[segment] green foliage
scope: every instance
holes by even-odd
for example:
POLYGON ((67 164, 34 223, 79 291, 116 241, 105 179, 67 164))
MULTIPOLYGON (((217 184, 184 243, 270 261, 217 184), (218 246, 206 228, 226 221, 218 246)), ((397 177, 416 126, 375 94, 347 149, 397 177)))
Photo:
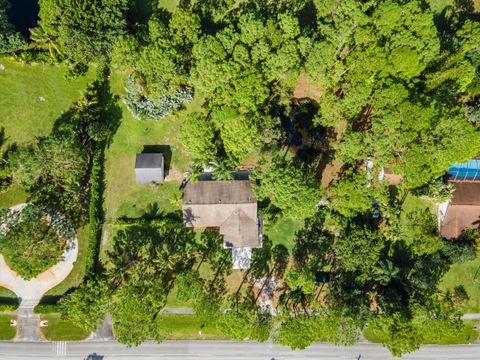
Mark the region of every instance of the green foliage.
POLYGON ((399 235, 406 244, 412 247, 414 253, 420 256, 426 254, 432 254, 440 250, 444 245, 438 234, 437 227, 437 219, 433 214, 430 209, 417 209, 406 214, 406 222, 399 228, 399 235))
POLYGON ((184 118, 179 131, 180 140, 183 146, 196 158, 202 161, 211 161, 214 157, 216 151, 214 141, 214 129, 210 121, 201 113, 191 113, 184 118))
POLYGON ((277 160, 265 169, 255 174, 255 176, 259 183, 255 190, 259 200, 268 198, 274 206, 282 210, 284 216, 300 219, 306 218, 313 215, 317 210, 317 205, 322 197, 322 193, 320 189, 320 185, 310 170, 303 171, 298 164, 292 163, 291 164, 277 160))
POLYGON ((345 317, 338 313, 334 312, 321 312, 315 316, 300 315, 293 317, 287 317, 283 319, 278 335, 276 339, 276 343, 296 349, 304 349, 312 343, 325 341, 332 342, 338 345, 347 346, 355 344, 358 340, 361 329, 356 324, 351 318, 345 317))
POLYGON ((108 58, 112 45, 125 31, 126 23, 124 14, 127 9, 128 0, 70 0, 61 2, 49 0, 39 0, 40 10, 39 15, 40 19, 39 24, 41 30, 36 30, 33 39, 38 44, 39 48, 48 49, 54 58, 60 56, 76 63, 88 64, 92 61, 108 58))
POLYGON ((58 306, 62 314, 62 318, 70 321, 76 326, 90 332, 95 331, 97 325, 101 324, 110 302, 109 295, 109 291, 106 282, 100 279, 91 279, 81 284, 76 290, 60 300, 58 306))
POLYGON ((5 233, 0 233, 0 253, 4 256, 6 261, 14 271, 24 278, 28 280, 35 277, 55 264, 60 260, 68 239, 62 238, 42 210, 32 206, 28 206, 16 214, 3 214, 2 219, 2 223, 7 225, 7 229, 5 233), (20 216, 14 222, 7 220, 11 216, 20 216))
POLYGON ((268 340, 272 326, 272 315, 264 310, 256 309, 247 306, 245 307, 241 307, 235 310, 228 311, 219 317, 216 323, 217 329, 223 334, 234 339, 241 340, 249 339, 264 342, 268 340))
POLYGON ((97 144, 94 151, 90 179, 89 220, 89 239, 86 257, 86 273, 87 277, 92 277, 95 273, 97 269, 97 264, 100 245, 102 237, 103 221, 103 199, 104 177, 103 173, 104 149, 105 143, 103 142, 97 144))
POLYGON ((286 274, 286 281, 289 288, 293 291, 299 290, 308 295, 315 293, 315 274, 307 269, 299 269, 293 268, 288 270, 286 274))
POLYGON ((25 47, 26 42, 23 36, 18 32, 16 32, 14 26, 10 23, 6 13, 6 9, 8 4, 8 0, 0 0, 0 54, 6 54, 11 53, 25 47))

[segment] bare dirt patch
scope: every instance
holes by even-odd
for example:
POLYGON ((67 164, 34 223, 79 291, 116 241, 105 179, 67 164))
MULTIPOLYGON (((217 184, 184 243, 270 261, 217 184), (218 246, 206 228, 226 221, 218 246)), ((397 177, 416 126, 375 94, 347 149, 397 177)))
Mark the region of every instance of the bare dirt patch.
POLYGON ((318 102, 323 92, 323 88, 320 86, 311 83, 307 78, 306 74, 301 74, 298 79, 296 87, 293 93, 293 97, 295 100, 306 99, 310 99, 316 102, 318 102))

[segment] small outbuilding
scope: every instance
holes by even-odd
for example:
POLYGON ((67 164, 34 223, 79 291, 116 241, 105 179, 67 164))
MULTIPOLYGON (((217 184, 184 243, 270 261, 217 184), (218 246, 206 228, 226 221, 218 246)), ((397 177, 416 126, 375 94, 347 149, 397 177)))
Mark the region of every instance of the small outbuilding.
POLYGON ((141 153, 136 155, 135 168, 135 175, 137 184, 162 183, 164 180, 164 159, 163 154, 159 153, 141 153))

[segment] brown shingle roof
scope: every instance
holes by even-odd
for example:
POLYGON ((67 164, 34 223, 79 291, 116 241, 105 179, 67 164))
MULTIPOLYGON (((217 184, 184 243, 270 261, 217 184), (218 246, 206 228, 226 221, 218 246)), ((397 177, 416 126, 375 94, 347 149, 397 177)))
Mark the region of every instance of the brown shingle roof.
POLYGON ((453 205, 480 205, 480 182, 476 181, 449 181, 454 187, 455 189, 451 203, 453 205))
POLYGON ((441 234, 443 238, 450 239, 455 239, 459 238, 463 231, 467 228, 478 228, 480 224, 480 206, 476 205, 450 205, 447 210, 447 213, 441 228, 441 234))
POLYGON ((250 183, 248 180, 230 180, 228 181, 200 181, 194 184, 190 183, 187 184, 184 190, 183 204, 233 204, 256 203, 256 199, 253 196, 250 183))
POLYGON ((220 228, 220 233, 223 234, 226 245, 237 247, 260 247, 258 230, 257 211, 257 202, 252 193, 251 185, 248 180, 233 180, 231 181, 201 181, 195 184, 189 183, 185 187, 182 207, 185 226, 196 228, 216 227, 220 228))
POLYGON ((237 248, 248 247, 254 248, 259 247, 258 234, 258 223, 255 221, 239 208, 231 214, 220 226, 220 232, 224 237, 227 246, 230 247, 232 246, 237 248))

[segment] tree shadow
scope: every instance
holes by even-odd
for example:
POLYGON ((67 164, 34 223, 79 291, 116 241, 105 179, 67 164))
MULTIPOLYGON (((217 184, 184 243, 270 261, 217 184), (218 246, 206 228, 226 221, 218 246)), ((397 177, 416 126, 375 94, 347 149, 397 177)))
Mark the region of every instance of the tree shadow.
POLYGON ((164 176, 167 177, 169 173, 172 156, 171 146, 169 145, 144 145, 143 148, 142 153, 149 153, 162 154, 164 159, 164 176))

